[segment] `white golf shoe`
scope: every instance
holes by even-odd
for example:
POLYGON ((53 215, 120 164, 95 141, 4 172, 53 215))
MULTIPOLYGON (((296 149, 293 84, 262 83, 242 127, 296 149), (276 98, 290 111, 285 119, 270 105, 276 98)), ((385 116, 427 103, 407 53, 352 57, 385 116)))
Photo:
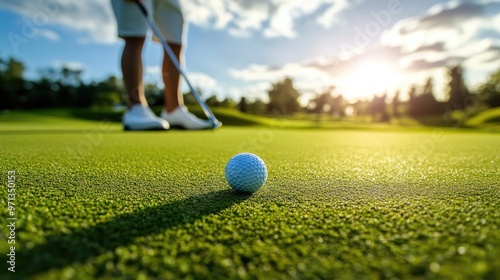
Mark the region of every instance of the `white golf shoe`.
POLYGON ((131 107, 123 116, 123 122, 124 130, 138 131, 145 130, 166 130, 170 128, 169 123, 161 118, 157 117, 151 110, 149 107, 141 104, 136 104, 131 107))
POLYGON ((167 121, 173 127, 189 130, 195 130, 208 129, 212 127, 212 123, 207 120, 200 119, 188 111, 185 106, 179 106, 173 111, 169 113, 164 109, 161 113, 161 118, 167 121))

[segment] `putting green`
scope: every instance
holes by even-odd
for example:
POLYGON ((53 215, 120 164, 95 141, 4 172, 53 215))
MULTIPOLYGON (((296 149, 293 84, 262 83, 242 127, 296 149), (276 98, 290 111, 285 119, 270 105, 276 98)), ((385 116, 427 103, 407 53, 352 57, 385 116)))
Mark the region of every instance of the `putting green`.
MULTIPOLYGON (((130 279, 161 278, 233 279, 238 278, 295 279, 300 278, 374 278, 435 279, 500 278, 500 134, 431 129, 419 132, 322 130, 283 130, 277 127, 223 128, 217 131, 188 132, 184 131, 123 133, 117 125, 83 122, 63 129, 46 124, 41 130, 34 126, 21 131, 12 123, 0 126, 5 131, 0 134, 3 176, 0 197, 7 202, 7 172, 15 169, 15 249, 16 273, 9 272, 4 261, 0 279, 20 279, 25 277, 61 279, 125 278, 130 279), (266 162, 269 172, 268 182, 252 196, 238 194, 230 189, 224 179, 224 165, 231 156, 242 151, 256 153, 266 162)), ((0 245, 1 253, 5 257, 12 245, 3 240, 0 245)), ((2 217, 10 217, 5 203, 0 210, 2 217)), ((1 234, 8 237, 10 230, 2 224, 1 234)))

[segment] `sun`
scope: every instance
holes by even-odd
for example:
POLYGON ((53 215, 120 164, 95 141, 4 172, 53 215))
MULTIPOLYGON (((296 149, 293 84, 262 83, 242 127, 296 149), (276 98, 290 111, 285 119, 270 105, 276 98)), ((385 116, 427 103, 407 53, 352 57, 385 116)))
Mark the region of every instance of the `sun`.
POLYGON ((401 76, 396 67, 382 61, 371 61, 369 62, 361 63, 346 74, 341 81, 341 85, 340 89, 344 95, 345 98, 349 100, 354 100, 365 99, 373 97, 374 95, 383 93, 383 92, 396 90, 400 83, 401 76))

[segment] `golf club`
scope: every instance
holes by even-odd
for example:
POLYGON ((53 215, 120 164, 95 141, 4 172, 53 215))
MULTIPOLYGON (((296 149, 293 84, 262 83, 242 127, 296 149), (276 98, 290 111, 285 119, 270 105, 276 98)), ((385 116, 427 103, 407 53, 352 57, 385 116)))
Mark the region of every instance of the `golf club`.
POLYGON ((177 69, 181 76, 183 77, 192 93, 207 117, 212 123, 212 128, 214 129, 218 128, 223 124, 217 120, 215 116, 208 106, 201 97, 197 90, 193 86, 189 80, 186 74, 183 70, 178 60, 154 20, 149 14, 147 10, 140 0, 135 1, 142 12, 146 20, 150 26, 153 32, 162 44, 165 51, 177 69))

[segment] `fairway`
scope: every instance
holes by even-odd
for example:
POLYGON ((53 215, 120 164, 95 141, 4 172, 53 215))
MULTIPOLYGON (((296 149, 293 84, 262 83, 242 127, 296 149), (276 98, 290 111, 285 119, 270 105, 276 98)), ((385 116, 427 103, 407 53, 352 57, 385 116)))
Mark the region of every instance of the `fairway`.
MULTIPOLYGON (((441 279, 500 278, 500 134, 458 130, 386 131, 291 129, 264 126, 247 128, 223 127, 217 131, 122 132, 119 126, 87 122, 75 123, 71 130, 55 128, 16 130, 14 124, 4 124, 0 138, 3 175, 0 196, 7 201, 7 170, 15 170, 16 178, 16 274, 1 270, 0 279, 21 279, 28 276, 43 279, 91 279, 99 277, 111 279, 174 279, 178 278, 213 279, 361 279, 441 279), (234 155, 241 152, 256 153, 266 162, 269 174, 266 184, 253 195, 239 194, 230 189, 224 177, 224 165, 234 155)), ((1 241, 1 252, 5 260, 11 244, 1 241)), ((5 205, 0 211, 3 218, 9 216, 5 205)), ((8 228, 2 224, 2 235, 9 236, 8 228)))

